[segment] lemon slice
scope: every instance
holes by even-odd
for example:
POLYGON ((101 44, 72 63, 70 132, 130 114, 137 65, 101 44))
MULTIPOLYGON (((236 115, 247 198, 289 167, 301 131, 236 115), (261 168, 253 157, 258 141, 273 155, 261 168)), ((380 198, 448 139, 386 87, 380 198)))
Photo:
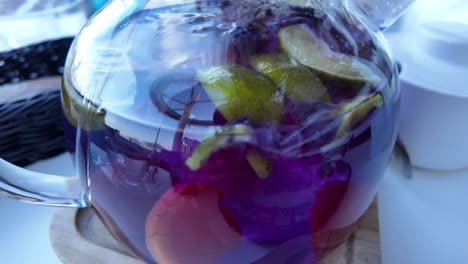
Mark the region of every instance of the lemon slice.
POLYGON ((231 65, 223 67, 213 67, 198 71, 198 78, 212 101, 228 121, 232 121, 246 116, 250 116, 250 120, 255 123, 270 122, 280 121, 283 114, 283 99, 281 95, 277 90, 275 85, 265 76, 247 68, 239 65, 231 65))
POLYGON ((267 76, 294 102, 305 102, 315 100, 326 102, 330 101, 330 99, 326 88, 318 77, 306 67, 301 65, 295 65, 291 59, 286 54, 278 53, 271 53, 269 54, 259 55, 252 58, 251 63, 257 70, 263 73, 267 76))
POLYGON ((281 47, 287 54, 303 65, 309 67, 315 71, 335 79, 345 80, 363 83, 374 83, 382 79, 376 72, 378 71, 375 66, 357 57, 337 53, 331 50, 327 44, 316 36, 305 24, 297 24, 296 25, 288 26, 280 29, 278 34, 281 47))

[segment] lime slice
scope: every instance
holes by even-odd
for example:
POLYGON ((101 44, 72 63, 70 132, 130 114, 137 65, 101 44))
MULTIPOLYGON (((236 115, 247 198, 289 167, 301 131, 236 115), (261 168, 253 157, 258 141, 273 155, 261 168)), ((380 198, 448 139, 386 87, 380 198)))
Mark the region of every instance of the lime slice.
POLYGON ((346 104, 342 107, 340 112, 344 114, 343 117, 342 122, 337 131, 336 138, 337 139, 341 138, 356 125, 366 117, 373 109, 381 107, 383 104, 383 99, 381 94, 376 94, 371 97, 365 96, 360 96, 352 101, 346 104))
POLYGON ((259 55, 252 58, 251 63, 256 69, 266 75, 294 102, 305 102, 313 100, 326 102, 330 101, 326 88, 317 76, 304 66, 300 65, 295 65, 287 55, 279 53, 271 53, 269 54, 259 55))
POLYGON ((264 158, 260 155, 252 152, 252 153, 247 154, 247 160, 252 168, 256 173, 258 177, 262 179, 266 179, 270 174, 272 170, 274 161, 270 159, 266 159, 264 158))
POLYGON ((73 91, 69 91, 65 86, 64 81, 62 81, 62 106, 65 116, 70 123, 71 124, 76 127, 87 131, 94 130, 100 130, 105 128, 104 121, 105 112, 99 109, 90 103, 86 103, 78 94, 73 91))
POLYGON ((195 149, 190 157, 185 162, 187 166, 192 170, 196 170, 200 169, 203 165, 210 157, 213 153, 221 149, 233 144, 238 143, 246 143, 251 142, 252 138, 252 129, 245 125, 240 124, 232 126, 223 128, 222 130, 211 137, 206 139, 199 144, 195 149))
POLYGON ((208 95, 215 105, 228 121, 232 121, 246 116, 250 116, 251 120, 256 123, 280 121, 283 114, 283 107, 281 94, 276 90, 276 86, 265 76, 239 65, 232 65, 224 67, 213 67, 198 71, 198 77, 208 95))
MULTIPOLYGON (((252 136, 252 129, 248 126, 240 124, 224 128, 213 136, 204 140, 196 147, 191 156, 187 159, 185 163, 190 170, 197 170, 201 168, 211 156, 211 155, 217 151, 232 145, 246 143, 251 143, 253 139, 252 136)), ((246 157, 247 160, 252 168, 256 173, 259 178, 264 179, 270 175, 273 165, 273 161, 262 157, 262 156, 254 152, 249 152, 246 157)))
POLYGON ((378 70, 371 64, 357 57, 337 53, 331 50, 327 44, 316 36, 305 24, 297 24, 279 29, 279 37, 280 45, 287 54, 302 64, 312 69, 317 72, 332 78, 336 79, 352 81, 363 83, 372 83, 377 82, 382 79, 376 73, 378 70))

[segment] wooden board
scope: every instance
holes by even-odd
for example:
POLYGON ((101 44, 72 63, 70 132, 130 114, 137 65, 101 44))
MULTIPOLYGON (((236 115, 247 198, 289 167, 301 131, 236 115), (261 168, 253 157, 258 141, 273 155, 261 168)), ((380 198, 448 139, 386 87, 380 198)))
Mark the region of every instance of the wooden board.
MULTIPOLYGON (((57 255, 64 264, 72 264, 95 263, 104 264, 108 263, 117 264, 144 264, 143 262, 133 257, 131 253, 119 244, 111 235, 104 226, 92 208, 84 209, 58 209, 55 214, 50 227, 50 236, 52 245, 57 255)), ((320 262, 320 264, 381 264, 378 214, 376 202, 374 202, 362 219, 356 232, 348 240, 335 250, 327 257, 320 262)))

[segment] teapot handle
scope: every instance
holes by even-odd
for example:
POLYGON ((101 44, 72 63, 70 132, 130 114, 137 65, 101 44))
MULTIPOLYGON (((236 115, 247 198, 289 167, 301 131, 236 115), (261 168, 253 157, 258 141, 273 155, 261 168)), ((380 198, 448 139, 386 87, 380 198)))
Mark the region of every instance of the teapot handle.
MULTIPOLYGON (((5 91, 4 84, 8 85, 16 82, 12 79, 23 81, 31 81, 31 84, 12 86, 11 91, 17 91, 17 88, 22 87, 19 92, 3 92, 1 96, 3 102, 22 100, 36 96, 37 91, 45 91, 60 84, 59 78, 56 78, 61 75, 59 68, 64 63, 67 51, 73 39, 72 37, 66 37, 61 39, 49 40, 29 45, 5 52, 0 53, 0 60, 5 66, 0 68, 0 84, 5 91), (27 67, 24 63, 25 58, 29 61, 38 62, 27 67), (48 50, 49 57, 42 55, 41 50, 48 50), (55 59, 49 59, 51 53, 57 58, 55 59), (34 77, 29 72, 37 73, 34 77), (18 94, 25 97, 16 98, 18 94), (25 70, 20 73, 18 74, 19 69, 25 70)), ((89 205, 89 199, 87 195, 87 188, 82 188, 87 184, 81 184, 77 176, 63 176, 33 172, 14 165, 0 158, 0 195, 4 195, 20 201, 37 204, 68 207, 84 207, 89 205)), ((24 110, 23 108, 12 108, 12 113, 24 110)))
POLYGON ((85 190, 77 177, 73 176, 63 176, 33 172, 14 165, 0 158, 0 194, 7 196, 20 201, 35 204, 66 207, 73 207, 77 208, 89 206, 90 202, 85 190))
MULTIPOLYGON (((90 205, 90 199, 86 180, 80 182, 79 178, 74 176, 65 176, 41 173, 30 171, 14 165, 0 158, 0 195, 4 195, 20 201, 35 204, 65 207, 73 207, 78 208, 85 207, 90 205)), ((147 4, 148 0, 119 1, 113 0, 110 4, 114 3, 115 10, 109 9, 101 9, 101 12, 113 12, 120 9, 125 11, 123 16, 116 17, 115 19, 121 20, 126 14, 130 14, 136 10, 141 8, 147 4)), ((114 15, 107 16, 102 16, 105 20, 114 15)))

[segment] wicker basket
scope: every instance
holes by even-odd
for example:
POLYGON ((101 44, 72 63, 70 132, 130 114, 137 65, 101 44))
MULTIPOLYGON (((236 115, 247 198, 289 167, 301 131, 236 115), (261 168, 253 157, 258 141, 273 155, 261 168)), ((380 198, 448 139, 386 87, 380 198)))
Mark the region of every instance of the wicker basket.
POLYGON ((36 44, 2 53, 0 53, 0 157, 17 165, 24 166, 39 160, 49 158, 66 151, 62 123, 62 113, 60 99, 60 81, 65 59, 73 38, 63 38, 36 44))

